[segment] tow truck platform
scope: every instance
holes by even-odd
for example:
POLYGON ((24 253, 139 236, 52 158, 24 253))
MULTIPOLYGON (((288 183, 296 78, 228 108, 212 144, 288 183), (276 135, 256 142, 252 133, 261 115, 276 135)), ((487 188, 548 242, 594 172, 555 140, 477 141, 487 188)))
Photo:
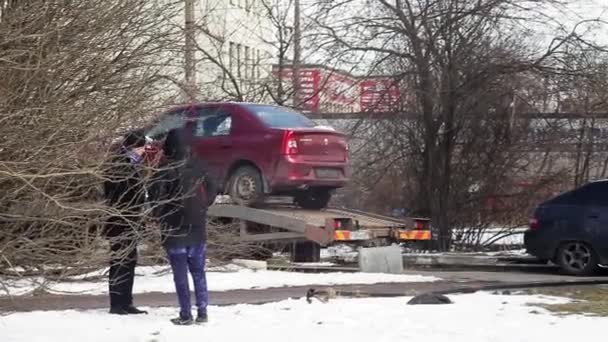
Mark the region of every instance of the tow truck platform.
MULTIPOLYGON (((208 215, 217 218, 231 219, 240 223, 239 238, 241 242, 294 242, 296 254, 311 254, 310 249, 314 255, 319 246, 324 247, 338 243, 365 245, 370 243, 387 244, 414 241, 427 241, 432 239, 430 224, 430 220, 426 218, 410 218, 400 219, 356 210, 340 208, 329 208, 321 210, 306 210, 292 205, 280 204, 268 205, 262 208, 255 208, 231 204, 215 204, 209 208, 208 215), (297 251, 302 248, 302 252, 297 251)), ((311 256, 307 255, 297 259, 311 260, 311 256)), ((318 259, 312 256, 312 260, 318 259)))

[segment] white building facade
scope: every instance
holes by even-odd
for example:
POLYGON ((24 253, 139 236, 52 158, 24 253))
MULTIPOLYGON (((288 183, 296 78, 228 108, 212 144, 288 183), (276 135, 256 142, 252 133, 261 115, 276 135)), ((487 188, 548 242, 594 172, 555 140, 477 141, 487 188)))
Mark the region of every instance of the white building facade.
POLYGON ((204 101, 238 100, 263 102, 265 97, 264 92, 266 83, 271 81, 271 72, 276 54, 272 40, 273 34, 273 26, 263 1, 269 0, 196 0, 195 8, 196 36, 197 45, 196 50, 197 70, 196 75, 200 98, 204 101))

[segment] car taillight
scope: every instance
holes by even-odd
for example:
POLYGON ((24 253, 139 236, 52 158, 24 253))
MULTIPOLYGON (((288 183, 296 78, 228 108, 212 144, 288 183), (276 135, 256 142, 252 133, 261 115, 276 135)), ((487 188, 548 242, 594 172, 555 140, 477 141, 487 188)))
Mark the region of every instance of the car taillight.
POLYGON ((286 131, 283 140, 283 154, 288 155, 294 155, 298 154, 298 143, 296 139, 293 131, 286 131))
POLYGON ((349 145, 347 141, 346 140, 342 140, 341 139, 340 144, 344 149, 345 151, 349 151, 349 145))
POLYGON ((529 222, 529 226, 531 230, 535 230, 539 228, 540 227, 540 223, 538 219, 536 218, 531 218, 529 222))

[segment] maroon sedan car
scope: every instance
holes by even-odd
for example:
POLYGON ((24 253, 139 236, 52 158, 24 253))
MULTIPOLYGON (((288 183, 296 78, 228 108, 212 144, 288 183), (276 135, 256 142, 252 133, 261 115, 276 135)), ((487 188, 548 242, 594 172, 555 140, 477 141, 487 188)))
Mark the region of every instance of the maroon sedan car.
POLYGON ((252 206, 262 203, 266 196, 293 196, 295 204, 308 209, 320 209, 326 207, 331 197, 332 191, 345 185, 350 177, 349 154, 345 135, 328 128, 321 128, 301 113, 282 106, 246 103, 204 103, 175 108, 162 115, 160 119, 145 130, 149 141, 148 152, 154 155, 169 129, 185 126, 190 138, 193 153, 206 160, 212 173, 218 178, 224 193, 229 195, 234 202, 243 205, 252 206))

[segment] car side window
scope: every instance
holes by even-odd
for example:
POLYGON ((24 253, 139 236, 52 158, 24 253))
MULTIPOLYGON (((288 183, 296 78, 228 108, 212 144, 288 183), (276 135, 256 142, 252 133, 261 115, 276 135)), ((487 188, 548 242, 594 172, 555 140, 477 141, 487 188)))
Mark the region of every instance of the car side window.
POLYGON ((229 135, 232 127, 232 118, 230 114, 223 111, 215 111, 214 113, 198 118, 196 123, 195 136, 200 137, 207 137, 224 136, 229 135))
POLYGON ((185 112, 174 112, 176 113, 171 113, 162 118, 162 119, 149 130, 148 130, 145 135, 155 140, 159 140, 165 137, 168 132, 174 128, 178 128, 184 125, 185 121, 185 112))

